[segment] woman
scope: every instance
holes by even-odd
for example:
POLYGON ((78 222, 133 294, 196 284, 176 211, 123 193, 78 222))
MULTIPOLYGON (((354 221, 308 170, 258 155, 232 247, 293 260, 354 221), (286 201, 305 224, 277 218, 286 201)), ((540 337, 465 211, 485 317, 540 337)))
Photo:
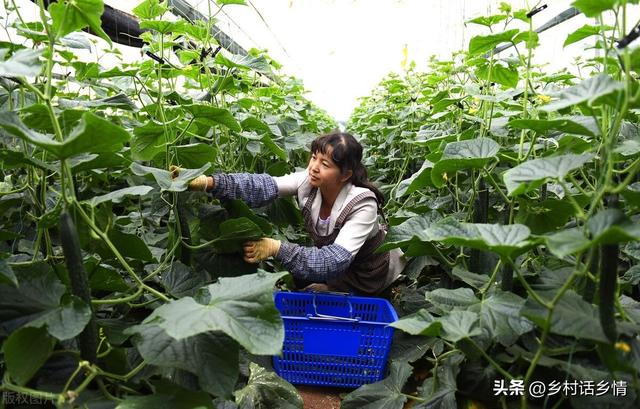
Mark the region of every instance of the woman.
POLYGON ((306 229, 313 239, 315 247, 306 247, 269 238, 248 242, 243 245, 245 262, 256 263, 273 256, 292 273, 297 283, 312 283, 307 289, 352 292, 365 295, 378 295, 396 279, 404 266, 401 250, 397 249, 379 254, 373 252, 383 241, 385 232, 378 220, 378 212, 384 201, 382 193, 368 181, 366 170, 362 163, 362 147, 353 136, 347 133, 331 133, 318 138, 311 144, 311 157, 307 170, 280 177, 272 177, 266 174, 218 174, 210 176, 202 175, 190 182, 189 190, 203 190, 220 199, 241 199, 252 207, 262 207, 278 197, 296 195, 303 214, 306 229))

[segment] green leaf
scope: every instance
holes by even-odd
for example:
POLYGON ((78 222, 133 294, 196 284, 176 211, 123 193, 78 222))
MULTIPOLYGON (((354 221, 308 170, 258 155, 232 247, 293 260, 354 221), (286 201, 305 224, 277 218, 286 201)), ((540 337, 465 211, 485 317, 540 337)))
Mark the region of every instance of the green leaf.
POLYGON ((462 354, 457 353, 447 358, 435 368, 435 372, 434 376, 427 378, 420 388, 418 388, 419 396, 423 401, 413 406, 414 409, 457 409, 456 397, 457 387, 456 378, 460 370, 460 365, 462 361, 462 354))
POLYGON ((494 63, 493 65, 487 64, 482 65, 476 69, 475 73, 478 78, 500 84, 510 88, 514 88, 517 86, 519 79, 519 75, 517 69, 510 68, 498 63, 494 63))
POLYGON ((176 160, 182 167, 191 168, 198 168, 208 163, 214 163, 218 153, 216 149, 208 144, 200 143, 194 143, 194 144, 175 146, 176 160))
POLYGON ((64 297, 62 303, 57 307, 45 312, 29 322, 26 326, 31 327, 42 327, 46 326, 47 332, 59 340, 66 340, 74 337, 81 333, 91 318, 91 309, 85 302, 74 296, 64 297))
POLYGON ((570 173, 579 168, 592 159, 592 154, 568 154, 529 160, 515 167, 508 170, 502 175, 509 195, 514 196, 525 193, 537 188, 548 179, 558 180, 562 180, 570 173))
POLYGON ((140 3, 134 8, 132 10, 133 14, 142 19, 152 19, 161 16, 167 9, 164 4, 164 2, 160 4, 159 0, 145 0, 140 3))
POLYGON ((526 301, 514 293, 497 290, 494 293, 477 304, 473 305, 469 309, 479 314, 481 327, 487 330, 490 337, 505 346, 509 346, 516 342, 519 336, 531 331, 534 327, 530 321, 519 314, 526 301))
POLYGON ((526 197, 518 201, 519 205, 519 209, 515 219, 516 223, 527 225, 534 234, 542 234, 552 232, 564 226, 571 216, 575 214, 576 210, 567 200, 547 199, 540 202, 534 201, 530 201, 526 197))
POLYGON ((476 298, 472 289, 468 288, 447 289, 443 288, 439 288, 432 291, 428 291, 425 295, 426 300, 443 311, 449 311, 457 308, 461 308, 465 309, 472 305, 477 304, 480 300, 476 298))
POLYGON ((71 339, 81 332, 89 321, 91 314, 90 307, 76 297, 62 297, 67 289, 58 279, 49 265, 43 262, 39 262, 24 266, 12 266, 18 282, 17 288, 6 284, 0 284, 0 335, 8 333, 21 326, 38 327, 46 326, 49 333, 60 340, 71 339))
POLYGON ((381 381, 372 384, 364 385, 347 395, 341 402, 341 409, 373 409, 377 408, 384 409, 402 409, 404 404, 407 400, 406 396, 402 393, 402 389, 412 372, 412 368, 408 363, 402 362, 392 362, 390 366, 390 373, 388 377, 381 381))
POLYGON ((547 247, 557 258, 563 258, 569 255, 589 248, 591 244, 590 240, 586 238, 580 228, 574 228, 570 229, 566 229, 545 237, 547 247))
POLYGON ((167 143, 167 138, 173 139, 173 128, 168 129, 170 135, 165 134, 166 129, 163 125, 152 120, 151 120, 142 126, 135 127, 133 132, 134 134, 131 145, 132 158, 135 160, 144 161, 150 161, 158 154, 165 151, 165 147, 167 143))
POLYGON ((580 10, 585 16, 590 17, 597 17, 603 12, 608 10, 612 10, 616 7, 620 0, 575 0, 572 5, 580 10))
POLYGON ((604 101, 606 97, 624 89, 624 83, 613 80, 609 75, 601 74, 596 76, 589 78, 574 86, 564 89, 552 97, 556 98, 548 104, 540 106, 540 110, 548 112, 554 111, 580 104, 585 103, 589 106, 599 105, 604 101))
POLYGON ((489 276, 484 274, 478 274, 470 272, 465 269, 460 265, 456 265, 452 270, 452 275, 469 285, 476 289, 480 289, 486 286, 489 282, 489 276))
POLYGON ((443 324, 438 321, 425 309, 421 309, 417 312, 406 316, 390 324, 390 326, 397 328, 412 335, 421 335, 431 337, 437 337, 443 324))
POLYGON ((436 210, 419 216, 413 217, 396 226, 391 226, 382 246, 378 248, 378 252, 387 251, 394 248, 403 247, 413 242, 429 241, 430 239, 426 232, 432 223, 433 223, 443 218, 436 210))
POLYGON ((614 28, 610 26, 605 26, 601 28, 600 26, 594 26, 586 24, 568 35, 563 45, 563 47, 577 42, 594 35, 599 35, 601 31, 608 31, 614 28))
POLYGON ((89 285, 92 291, 104 291, 111 292, 118 291, 123 292, 130 289, 130 285, 125 281, 120 273, 113 267, 107 264, 99 264, 86 266, 89 277, 89 285))
POLYGON ((246 0, 216 0, 216 3, 222 6, 225 5, 229 5, 233 4, 238 5, 246 5, 246 0))
POLYGON ((198 303, 194 298, 186 297, 170 302, 159 307, 138 326, 132 327, 127 333, 139 333, 145 325, 156 325, 161 328, 172 338, 180 340, 211 331, 222 331, 234 339, 253 354, 266 355, 274 355, 280 353, 284 337, 284 331, 281 317, 274 305, 272 292, 276 281, 287 273, 269 274, 262 272, 260 273, 229 278, 220 278, 218 282, 203 289, 198 303))
POLYGON ((215 58, 216 63, 232 68, 250 69, 263 74, 271 74, 272 71, 269 63, 264 56, 255 57, 250 55, 240 56, 242 55, 231 55, 228 57, 223 55, 223 53, 218 53, 215 58))
POLYGON ((251 240, 256 240, 264 236, 262 229, 257 224, 247 217, 239 217, 239 218, 227 220, 221 223, 219 227, 219 235, 214 240, 212 244, 219 252, 223 253, 240 252, 242 249, 242 243, 251 240))
MULTIPOLYGON (((42 69, 42 65, 39 59, 43 52, 43 48, 39 50, 27 49, 16 50, 7 60, 0 62, 0 76, 4 76, 9 77, 13 76, 17 77, 21 77, 25 76, 34 77, 39 75, 42 69)), ((0 50, 0 57, 3 58, 7 50, 0 50)))
POLYGON ((60 107, 65 109, 72 108, 79 108, 77 107, 96 110, 102 108, 117 108, 132 111, 136 109, 134 103, 124 94, 119 94, 106 98, 91 100, 78 100, 76 99, 72 100, 60 98, 59 103, 60 107))
POLYGON ((140 22, 140 28, 143 29, 152 30, 156 31, 161 34, 165 34, 173 32, 178 26, 179 23, 166 20, 144 20, 140 22))
POLYGON ((13 271, 5 259, 0 259, 0 284, 10 284, 17 287, 18 283, 17 279, 13 271))
POLYGON ((442 330, 440 336, 444 339, 453 342, 457 342, 461 340, 482 334, 479 325, 479 316, 477 313, 469 311, 454 310, 437 320, 442 324, 442 330))
POLYGON ((48 10, 53 21, 52 25, 52 29, 58 39, 70 33, 88 27, 92 32, 97 34, 111 45, 111 40, 101 27, 101 16, 104 10, 104 5, 102 0, 70 0, 64 1, 53 2, 49 4, 48 10))
POLYGON ((526 251, 536 244, 529 240, 530 232, 529 228, 523 225, 517 224, 508 225, 486 224, 461 223, 451 218, 446 218, 430 226, 426 233, 431 241, 438 241, 443 243, 492 251, 503 257, 512 258, 526 251))
MULTIPOLYGON (((600 324, 598 308, 586 302, 576 293, 572 290, 568 290, 562 297, 555 307, 551 319, 551 332, 557 334, 574 337, 580 339, 588 339, 600 342, 608 343, 609 341, 605 335, 600 324)), ((522 314, 533 321, 540 327, 544 327, 547 319, 548 309, 544 307, 532 300, 528 299, 522 311, 522 314)), ((546 293, 538 292, 544 298, 549 299, 555 295, 555 292, 546 293)))
POLYGON ((420 169, 409 178, 404 180, 399 184, 394 196, 397 199, 405 195, 407 195, 431 185, 431 170, 433 167, 433 163, 428 160, 425 160, 420 169))
POLYGON ((508 126, 515 129, 531 129, 541 134, 546 134, 550 131, 559 131, 571 134, 582 135, 594 137, 599 133, 597 125, 592 117, 579 116, 577 117, 557 118, 552 120, 528 119, 518 119, 512 120, 507 123, 508 126))
POLYGON ((239 409, 270 408, 295 409, 303 409, 303 401, 294 386, 278 376, 273 372, 269 371, 252 362, 249 364, 250 374, 247 386, 235 392, 234 393, 239 409))
POLYGON ((436 187, 440 187, 444 186, 443 173, 453 173, 461 169, 482 168, 496 156, 500 148, 499 144, 491 139, 482 137, 474 139, 457 142, 448 143, 445 147, 441 158, 433 167, 431 174, 431 179, 436 187))
POLYGON ((143 261, 150 261, 154 259, 148 247, 141 238, 134 234, 130 233, 123 233, 116 229, 111 229, 108 233, 108 237, 119 251, 122 256, 143 261))
POLYGON ((147 195, 153 188, 149 186, 133 186, 124 188, 99 196, 95 196, 87 201, 90 205, 94 207, 101 203, 107 202, 120 203, 128 196, 139 196, 139 197, 147 195))
POLYGON ((189 267, 180 262, 174 262, 164 271, 162 273, 162 283, 166 290, 173 296, 177 298, 188 296, 194 296, 197 290, 208 282, 206 275, 199 271, 194 271, 189 267))
POLYGON ((61 160, 81 153, 92 152, 90 153, 113 152, 118 151, 129 139, 129 135, 124 129, 110 121, 99 117, 90 112, 85 112, 82 116, 80 122, 71 132, 63 142, 56 141, 49 136, 38 133, 26 127, 14 112, 5 111, 0 113, 0 126, 15 136, 20 138, 31 144, 48 151, 61 160), (100 129, 101 137, 95 139, 95 129, 100 129))
POLYGON ((240 125, 229 110, 223 108, 219 108, 208 105, 198 104, 188 105, 182 106, 183 109, 192 114, 194 118, 204 123, 212 126, 221 124, 229 128, 230 130, 240 132, 242 129, 240 125))
POLYGON ((239 373, 239 351, 237 343, 223 334, 212 332, 203 333, 187 338, 177 340, 169 336, 162 328, 152 324, 138 326, 138 335, 134 338, 134 342, 140 354, 147 363, 162 367, 176 368, 188 371, 198 376, 200 387, 213 395, 223 397, 230 397, 234 389, 239 373))
POLYGON ((129 396, 124 400, 117 404, 116 409, 213 409, 222 409, 213 405, 211 397, 209 394, 203 391, 196 391, 175 386, 167 383, 158 386, 155 390, 162 391, 161 393, 142 396, 129 396))
POLYGON ((160 187, 162 191, 179 192, 187 190, 188 184, 191 180, 201 175, 210 167, 209 162, 198 169, 182 169, 177 178, 172 179, 170 171, 141 165, 136 162, 133 162, 130 167, 133 174, 140 176, 145 176, 151 174, 160 187))
MULTIPOLYGON (((271 235, 273 229, 270 221, 255 214, 251 208, 243 201, 238 199, 234 199, 225 201, 224 206, 228 213, 230 219, 238 218, 247 218, 260 227, 261 230, 264 235, 271 235)), ((229 230, 229 234, 225 233, 225 236, 232 236, 236 234, 240 237, 247 236, 234 227, 233 229, 229 230)), ((251 227, 251 231, 253 231, 252 226, 251 227)))
POLYGON ((472 37, 469 43, 469 55, 473 56, 490 51, 497 47, 499 45, 506 42, 510 42, 519 31, 518 29, 512 29, 500 33, 481 36, 472 37))
POLYGON ((490 27, 500 22, 506 20, 507 16, 503 14, 499 14, 501 15, 484 16, 478 17, 467 21, 464 23, 471 23, 481 25, 488 27, 490 27))
POLYGON ((31 379, 47 360, 50 356, 53 350, 55 342, 43 329, 26 327, 19 329, 11 334, 5 341, 3 345, 4 360, 6 364, 9 376, 19 386, 23 386, 31 379))
POLYGON ((592 216, 587 222, 587 228, 592 238, 592 245, 613 244, 640 240, 640 224, 632 221, 619 209, 605 209, 592 216))

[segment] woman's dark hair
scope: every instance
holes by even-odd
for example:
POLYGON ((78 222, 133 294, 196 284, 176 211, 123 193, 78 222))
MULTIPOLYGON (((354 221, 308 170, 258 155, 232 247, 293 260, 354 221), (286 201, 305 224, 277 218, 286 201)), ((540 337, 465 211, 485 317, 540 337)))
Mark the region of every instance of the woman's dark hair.
POLYGON ((331 156, 333 161, 339 168, 342 174, 352 171, 351 182, 355 186, 367 188, 375 194, 380 208, 384 203, 384 196, 368 179, 367 171, 362 162, 363 147, 350 133, 334 132, 320 136, 312 142, 311 147, 312 154, 319 152, 325 155, 329 147, 333 148, 331 156))

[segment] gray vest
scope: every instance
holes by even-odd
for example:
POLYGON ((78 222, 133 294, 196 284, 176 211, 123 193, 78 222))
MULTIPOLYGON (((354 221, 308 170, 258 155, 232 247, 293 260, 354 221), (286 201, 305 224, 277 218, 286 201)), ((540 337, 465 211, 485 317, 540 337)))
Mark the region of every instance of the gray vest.
MULTIPOLYGON (((326 283, 331 291, 353 292, 366 295, 376 295, 385 289, 389 267, 389 252, 374 254, 375 249, 383 243, 386 232, 381 228, 374 237, 367 239, 353 260, 347 271, 337 278, 326 283)), ((356 196, 346 204, 335 222, 334 230, 327 236, 318 235, 315 228, 316 221, 312 220, 311 213, 311 208, 317 193, 318 188, 313 188, 310 193, 302 212, 306 229, 309 233, 316 247, 320 248, 329 244, 333 244, 341 228, 348 219, 354 206, 361 201, 370 198, 376 199, 375 194, 370 191, 364 192, 356 196)))

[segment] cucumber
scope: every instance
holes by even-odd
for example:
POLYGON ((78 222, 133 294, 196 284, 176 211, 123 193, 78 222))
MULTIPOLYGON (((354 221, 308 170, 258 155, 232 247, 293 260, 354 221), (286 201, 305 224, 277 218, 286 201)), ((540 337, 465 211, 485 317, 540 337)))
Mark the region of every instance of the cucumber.
POLYGON ((180 260, 184 265, 189 266, 191 265, 191 249, 185 245, 191 245, 192 242, 190 230, 187 217, 187 213, 185 210, 186 203, 184 194, 179 194, 178 199, 176 205, 176 216, 178 220, 183 243, 181 246, 180 260))
MULTIPOLYGON (((60 215, 59 226, 60 238, 65 259, 65 263, 68 271, 72 294, 81 299, 91 307, 91 295, 86 272, 83 263, 78 235, 73 219, 67 211, 63 211, 60 215)), ((97 358, 97 327, 94 315, 92 310, 92 316, 89 322, 82 332, 76 338, 78 342, 81 358, 95 364, 97 358)))
MULTIPOLYGON (((615 302, 618 273, 618 264, 619 248, 618 244, 602 245, 601 250, 599 280, 599 312, 601 325, 604 332, 608 339, 613 343, 617 341, 617 330, 615 318, 615 302)), ((608 199, 608 204, 610 208, 614 208, 618 207, 618 199, 617 195, 611 195, 608 199)))

